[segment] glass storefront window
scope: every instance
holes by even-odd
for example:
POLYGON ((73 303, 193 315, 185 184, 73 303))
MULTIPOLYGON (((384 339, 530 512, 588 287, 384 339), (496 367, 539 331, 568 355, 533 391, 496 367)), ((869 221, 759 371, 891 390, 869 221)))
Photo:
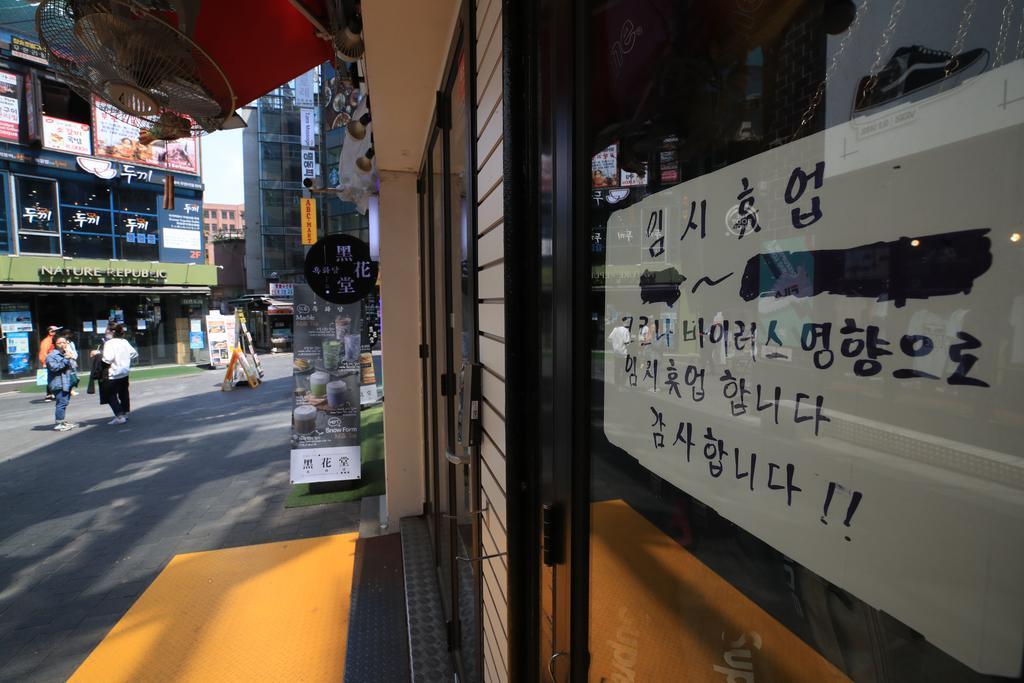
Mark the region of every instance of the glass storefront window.
POLYGON ((98 208, 105 210, 110 210, 111 190, 107 184, 80 179, 72 181, 61 181, 61 204, 65 206, 98 208))
POLYGON ((159 252, 157 218, 150 215, 116 212, 116 236, 117 258, 132 260, 151 261, 159 260, 159 252))
POLYGON ((156 215, 159 204, 157 191, 134 188, 117 188, 115 193, 114 208, 118 211, 156 215))
POLYGON ((1013 104, 1024 90, 1024 2, 706 2, 590 0, 589 200, 587 241, 591 259, 591 512, 589 613, 591 680, 684 681, 1020 681, 1024 637, 1024 485, 1019 398, 1024 392, 1023 168, 1024 109, 1013 104))
POLYGON ((112 258, 112 241, 110 235, 101 235, 73 232, 65 232, 63 236, 63 255, 78 258, 107 259, 112 258))
POLYGON ((19 248, 22 253, 59 254, 60 250, 58 235, 59 231, 57 185, 55 181, 46 179, 23 176, 15 176, 15 191, 17 203, 17 226, 19 238, 19 248))

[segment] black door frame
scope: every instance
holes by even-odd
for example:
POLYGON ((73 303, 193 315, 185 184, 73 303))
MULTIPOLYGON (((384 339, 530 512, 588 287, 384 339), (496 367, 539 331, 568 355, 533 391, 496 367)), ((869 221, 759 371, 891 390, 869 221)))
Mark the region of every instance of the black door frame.
POLYGON ((506 337, 508 451, 509 517, 509 640, 510 680, 587 680, 589 663, 589 421, 590 361, 589 350, 589 256, 585 221, 589 186, 589 158, 585 146, 588 118, 588 15, 585 3, 578 0, 503 0, 505 76, 505 174, 506 337), (541 507, 552 505, 557 539, 550 557, 556 568, 552 603, 555 656, 550 659, 540 643, 542 540, 541 507))
MULTIPOLYGON (((453 105, 463 106, 467 131, 465 183, 469 213, 466 261, 469 275, 469 297, 474 303, 470 311, 462 310, 463 319, 469 317, 476 332, 477 324, 476 171, 475 3, 463 0, 453 33, 426 143, 417 188, 420 195, 420 258, 422 369, 424 384, 424 434, 426 439, 424 480, 425 490, 424 514, 429 516, 433 531, 435 567, 443 568, 441 534, 446 523, 449 536, 448 561, 450 569, 447 579, 452 601, 452 618, 448 625, 448 642, 457 672, 463 669, 463 629, 457 607, 459 598, 458 522, 456 495, 456 466, 447 461, 444 452, 454 449, 456 360, 453 356, 453 336, 462 332, 451 327, 455 306, 461 306, 458 283, 453 282, 452 240, 459 238, 451 208, 451 114, 453 105), (434 225, 435 209, 432 183, 435 176, 442 181, 441 227, 434 225), (465 101, 453 102, 460 58, 465 61, 465 101), (435 348, 438 320, 443 320, 446 328, 444 349, 435 348), (441 146, 442 169, 433 169, 434 144, 441 146), (439 443, 438 420, 446 420, 446 443, 439 443), (447 479, 446 502, 439 499, 441 476, 447 479), (436 282, 438 258, 442 261, 443 283, 436 282), (445 384, 443 404, 438 401, 440 380, 445 384), (444 311, 443 319, 437 317, 439 293, 444 311), (438 228, 443 238, 440 244, 435 243, 438 228), (447 513, 441 509, 447 503, 447 513)), ((474 613, 476 653, 471 653, 478 663, 482 663, 482 576, 478 562, 473 562, 474 613)), ((480 453, 476 447, 470 463, 471 508, 478 511, 482 504, 479 479, 480 453)), ((478 515, 472 515, 473 529, 469 554, 473 559, 481 555, 481 531, 478 515)), ((469 340, 469 357, 474 363, 479 357, 478 333, 469 340)))

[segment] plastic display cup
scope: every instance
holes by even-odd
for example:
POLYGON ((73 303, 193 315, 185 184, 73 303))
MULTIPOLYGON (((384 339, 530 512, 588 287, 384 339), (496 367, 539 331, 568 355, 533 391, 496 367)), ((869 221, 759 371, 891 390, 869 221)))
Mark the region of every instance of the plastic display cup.
POLYGON ((335 340, 327 340, 322 343, 323 354, 325 367, 330 371, 337 368, 341 359, 342 349, 342 342, 335 340))
POLYGON ((349 387, 347 382, 343 379, 339 380, 334 380, 327 383, 326 388, 327 402, 330 407, 335 408, 340 407, 347 401, 349 394, 349 387))
POLYGON ((300 405, 294 409, 293 416, 295 431, 300 434, 308 434, 314 431, 316 427, 317 410, 314 406, 306 405, 300 405))
POLYGON ((310 390, 313 395, 317 397, 325 397, 327 389, 327 384, 330 380, 330 375, 326 372, 316 371, 310 377, 310 390))

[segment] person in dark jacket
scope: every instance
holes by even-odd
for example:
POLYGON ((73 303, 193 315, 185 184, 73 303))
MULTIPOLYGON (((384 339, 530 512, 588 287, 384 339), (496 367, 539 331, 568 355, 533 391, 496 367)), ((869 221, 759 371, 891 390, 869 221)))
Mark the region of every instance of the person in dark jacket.
POLYGON ((76 377, 77 364, 75 360, 70 357, 71 352, 68 341, 65 337, 57 336, 54 342, 54 348, 50 350, 45 359, 48 380, 47 389, 55 398, 55 431, 67 431, 78 425, 66 421, 66 411, 70 398, 70 393, 76 377))

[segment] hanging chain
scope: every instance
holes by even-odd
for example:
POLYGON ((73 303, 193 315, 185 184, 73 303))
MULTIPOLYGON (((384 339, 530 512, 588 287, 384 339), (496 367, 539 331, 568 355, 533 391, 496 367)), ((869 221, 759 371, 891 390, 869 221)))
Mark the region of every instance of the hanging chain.
POLYGON ((819 84, 806 109, 796 130, 790 140, 797 139, 805 126, 811 121, 824 95, 826 86, 838 68, 839 62, 851 38, 855 33, 861 22, 863 14, 867 11, 869 0, 863 0, 856 11, 855 19, 841 40, 826 71, 824 78, 819 84))
POLYGON ((900 17, 904 8, 905 4, 904 0, 896 0, 891 8, 889 21, 885 29, 883 30, 880 42, 876 50, 874 61, 869 72, 869 79, 864 89, 864 94, 865 98, 869 96, 877 85, 883 62, 886 56, 888 46, 895 32, 900 17))
POLYGON ((1014 0, 1006 0, 1004 4, 998 38, 997 42, 996 51, 993 67, 999 67, 1002 63, 1006 48, 1009 29, 1012 18, 1012 13, 1014 0))
POLYGON ((968 0, 963 9, 961 20, 951 51, 951 57, 945 68, 945 75, 948 76, 959 66, 959 57, 962 53, 965 45, 967 32, 973 19, 976 4, 976 0, 968 0))

